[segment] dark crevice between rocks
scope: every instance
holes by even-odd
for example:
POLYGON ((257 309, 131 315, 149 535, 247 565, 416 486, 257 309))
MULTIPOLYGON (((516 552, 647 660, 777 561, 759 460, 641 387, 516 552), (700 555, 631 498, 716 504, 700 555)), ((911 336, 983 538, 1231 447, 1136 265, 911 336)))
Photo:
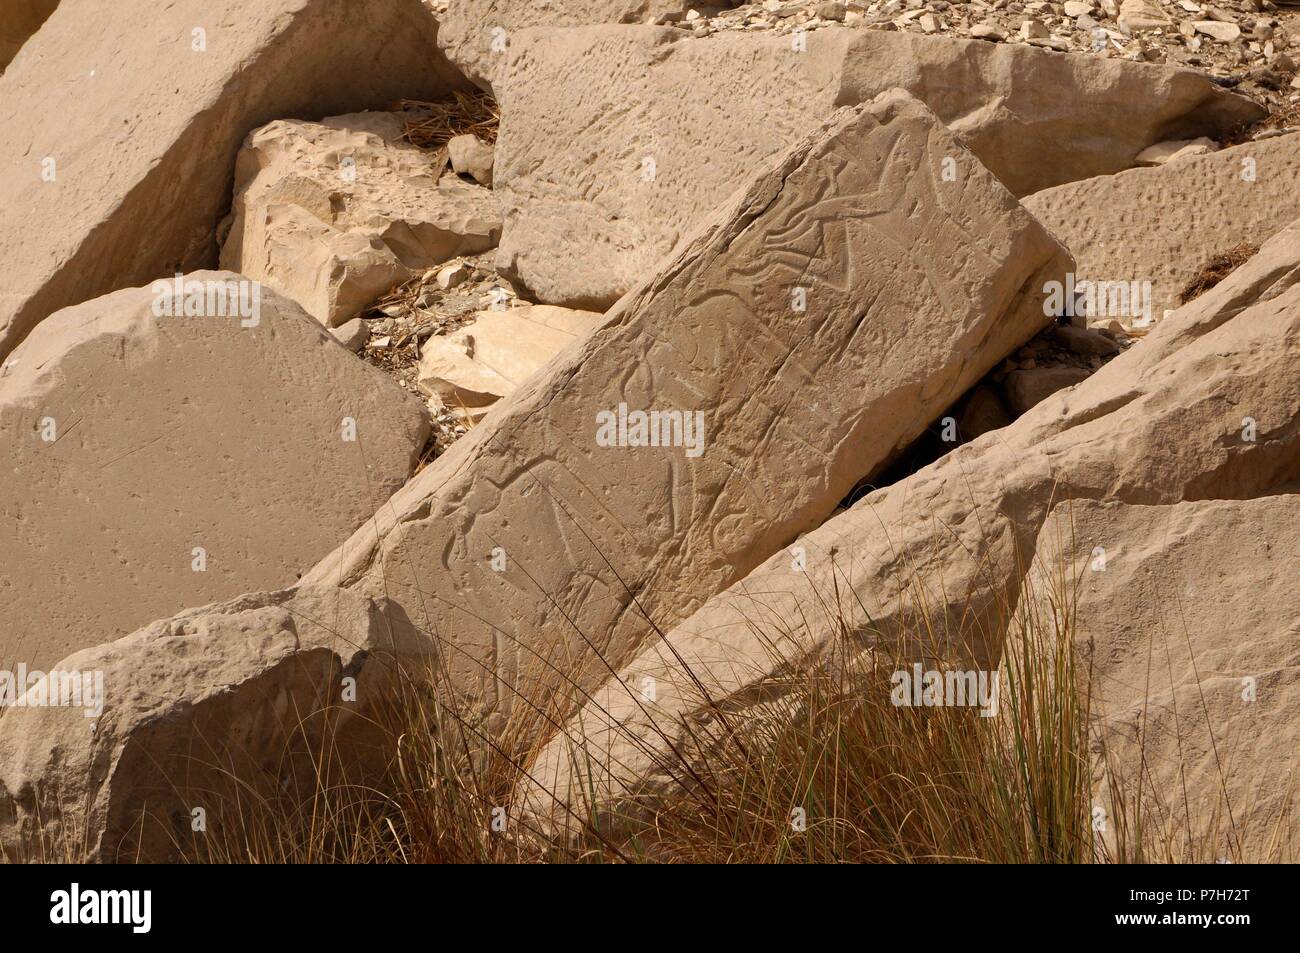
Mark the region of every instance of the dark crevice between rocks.
POLYGON ((871 492, 895 484, 935 462, 959 446, 1009 424, 1039 402, 1062 388, 1082 382, 1137 341, 1120 331, 1083 329, 1066 324, 1054 324, 1002 361, 934 420, 925 431, 872 475, 858 483, 840 504, 839 509, 846 509, 871 492))

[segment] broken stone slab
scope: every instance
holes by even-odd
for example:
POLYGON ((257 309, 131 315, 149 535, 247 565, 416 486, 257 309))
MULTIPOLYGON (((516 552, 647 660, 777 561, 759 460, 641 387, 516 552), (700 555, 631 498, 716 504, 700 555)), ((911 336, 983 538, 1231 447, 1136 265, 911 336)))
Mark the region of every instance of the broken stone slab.
POLYGON ((1013 418, 1000 397, 994 389, 984 384, 975 386, 965 397, 956 418, 959 435, 963 441, 973 440, 977 437, 1010 424, 1013 418))
POLYGON ((71 654, 45 673, 0 718, 0 855, 10 858, 56 856, 91 862, 161 862, 218 857, 221 851, 202 841, 238 837, 250 797, 311 796, 317 772, 328 773, 332 784, 376 784, 386 777, 396 748, 384 734, 382 719, 403 692, 403 677, 427 675, 433 645, 395 604, 327 587, 306 587, 291 591, 246 594, 226 603, 185 610, 116 640, 71 654), (203 831, 194 833, 195 809, 202 809, 203 831))
POLYGON ((1058 325, 1052 329, 1052 336, 1057 343, 1076 354, 1087 357, 1108 357, 1118 353, 1119 347, 1112 336, 1090 328, 1081 328, 1070 325, 1058 325))
POLYGON ((0 459, 7 478, 0 486, 0 509, 9 525, 0 536, 0 565, 23 568, 23 579, 0 584, 0 670, 21 662, 38 669, 79 649, 117 638, 153 619, 245 591, 289 585, 359 526, 412 474, 432 427, 422 402, 352 355, 295 304, 235 274, 200 271, 186 276, 179 295, 174 280, 122 291, 58 312, 36 327, 0 372, 0 459))
POLYGON ((4 72, 21 48, 57 7, 59 0, 7 0, 3 19, 0 19, 0 73, 4 72))
POLYGON ((1079 281, 1106 283, 1106 311, 1089 319, 1114 318, 1131 325, 1136 318, 1158 320, 1181 305, 1180 294, 1207 260, 1245 242, 1257 246, 1300 216, 1300 135, 1291 135, 1245 144, 1155 168, 1133 170, 1056 187, 1024 199, 1025 206, 1076 254, 1079 281))
POLYGON ((1173 25, 1172 18, 1164 12, 1155 0, 1122 0, 1117 21, 1122 30, 1129 32, 1139 32, 1162 29, 1173 25))
POLYGON ((370 592, 385 588, 448 647, 452 679, 497 729, 512 710, 525 718, 530 705, 562 707, 561 683, 594 688, 610 665, 629 657, 655 629, 673 623, 830 514, 853 486, 906 446, 1001 358, 1045 325, 1043 288, 1072 267, 1063 250, 923 104, 896 90, 867 105, 843 110, 760 173, 580 343, 567 349, 394 497, 373 522, 304 577, 370 592), (959 171, 952 181, 914 171, 936 168, 949 157, 959 171))
POLYGON ((1014 370, 1008 375, 1003 384, 1003 395, 1014 414, 1018 416, 1059 390, 1079 383, 1091 376, 1089 371, 1079 367, 1059 365, 1014 370))
POLYGON ((737 720, 754 700, 778 697, 793 665, 840 646, 882 646, 904 658, 961 657, 968 668, 996 668, 1006 628, 1048 514, 1062 500, 1104 499, 1138 505, 1172 505, 1188 500, 1252 498, 1294 483, 1300 470, 1300 234, 1300 221, 1273 238, 1245 265, 1077 387, 1050 396, 1012 424, 958 448, 910 478, 876 491, 775 555, 622 667, 530 764, 518 807, 525 823, 558 830, 570 827, 574 818, 634 812, 636 798, 667 790, 683 777, 681 760, 698 756, 695 737, 722 710, 737 720), (646 683, 656 686, 653 704, 640 693, 646 683))
POLYGON ((413 274, 377 236, 340 230, 297 204, 274 202, 243 209, 223 248, 221 263, 225 270, 243 273, 295 301, 308 313, 329 328, 347 323, 413 274))
POLYGON ((440 399, 446 408, 476 421, 492 406, 515 391, 563 350, 586 335, 603 321, 602 314, 540 305, 479 312, 470 323, 447 335, 430 337, 422 347, 418 383, 423 391, 440 399))
POLYGON ((451 62, 482 88, 492 91, 505 74, 511 48, 518 34, 526 28, 548 26, 565 27, 658 21, 664 14, 682 14, 688 5, 687 0, 448 0, 445 11, 434 13, 439 23, 438 45, 451 62))
POLYGON ((1263 117, 1262 108, 1194 71, 1083 55, 1060 55, 1026 46, 875 30, 819 30, 792 37, 733 33, 697 40, 684 31, 661 27, 605 26, 579 29, 532 29, 513 37, 510 74, 498 84, 503 120, 496 147, 494 193, 502 203, 504 226, 497 266, 538 302, 604 310, 661 263, 679 240, 769 158, 795 141, 840 105, 864 102, 890 87, 904 87, 926 102, 1013 193, 1023 195, 1068 181, 1126 170, 1143 148, 1166 139, 1221 135, 1238 124, 1263 117))
POLYGON ((1019 615, 1063 623, 1064 593, 1081 668, 1091 672, 1091 706, 1106 750, 1095 752, 1100 775, 1095 797, 1113 818, 1121 808, 1112 801, 1107 782, 1117 780, 1132 797, 1141 787, 1149 825, 1170 824, 1172 836, 1161 842, 1213 845, 1216 858, 1262 861, 1294 856, 1300 835, 1285 819, 1296 811, 1293 753, 1300 749, 1300 667, 1296 658, 1295 625, 1300 616, 1300 592, 1294 584, 1294 568, 1300 564, 1300 497, 1290 494, 1246 500, 1205 500, 1158 506, 1081 499, 1055 507, 1040 536, 1019 615))
POLYGON ((363 0, 270 0, 252 5, 236 0, 180 0, 166 4, 106 4, 98 0, 64 0, 0 80, 0 169, 0 256, 6 279, 0 293, 0 361, 39 322, 57 310, 115 290, 217 264, 215 226, 230 201, 236 154, 246 134, 276 118, 332 115, 381 105, 402 98, 436 99, 464 81, 435 49, 436 24, 417 0, 402 0, 376 5, 363 0))
POLYGON ((355 318, 340 326, 332 329, 331 333, 350 351, 357 353, 368 339, 370 334, 369 327, 365 320, 360 318, 355 318))
POLYGON ((1049 37, 1050 33, 1044 23, 1040 20, 1032 18, 1024 20, 1021 24, 1020 33, 1021 38, 1026 40, 1037 39, 1045 39, 1049 37))
POLYGON ((494 150, 492 146, 480 140, 477 136, 467 134, 452 137, 448 144, 448 153, 451 166, 456 173, 470 176, 481 185, 491 187, 493 179, 494 150))
POLYGON ((460 261, 445 266, 438 271, 435 278, 438 288, 443 291, 448 291, 460 286, 470 279, 473 274, 473 268, 466 262, 460 261))
POLYGON ((235 198, 221 257, 222 266, 263 282, 292 298, 327 326, 338 326, 359 314, 380 296, 419 270, 434 267, 458 255, 481 253, 494 247, 500 232, 500 216, 490 192, 448 176, 435 181, 430 155, 400 138, 402 123, 395 114, 362 113, 328 118, 319 123, 279 120, 250 133, 236 163, 235 198))
POLYGON ((1219 42, 1228 43, 1238 39, 1241 35, 1241 28, 1234 23, 1211 20, 1196 21, 1191 24, 1195 32, 1210 37, 1219 42))
POLYGON ((1005 41, 1006 35, 1003 31, 992 25, 988 24, 977 24, 971 28, 970 34, 972 38, 996 42, 1005 41))
POLYGON ((816 16, 825 20, 839 22, 845 20, 846 10, 846 4, 837 0, 826 0, 817 6, 815 12, 816 16))
POLYGON ((1193 140, 1174 140, 1156 144, 1140 152, 1136 158, 1138 164, 1144 166, 1157 166, 1189 157, 1207 154, 1218 151, 1219 147, 1215 141, 1206 137, 1200 137, 1193 140))

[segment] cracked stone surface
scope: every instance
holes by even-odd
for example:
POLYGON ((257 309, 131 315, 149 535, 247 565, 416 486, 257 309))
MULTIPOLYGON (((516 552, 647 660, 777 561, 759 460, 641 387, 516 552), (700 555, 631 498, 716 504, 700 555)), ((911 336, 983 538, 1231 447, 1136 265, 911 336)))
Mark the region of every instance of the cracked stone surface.
POLYGON ((1152 317, 1156 320, 1181 306, 1180 295, 1201 266, 1214 256, 1243 243, 1259 245, 1300 216, 1300 133, 1245 143, 1213 154, 1182 159, 1156 168, 1136 169, 1059 186, 1025 198, 1025 206, 1076 254, 1080 278, 1114 282, 1149 282, 1152 317))

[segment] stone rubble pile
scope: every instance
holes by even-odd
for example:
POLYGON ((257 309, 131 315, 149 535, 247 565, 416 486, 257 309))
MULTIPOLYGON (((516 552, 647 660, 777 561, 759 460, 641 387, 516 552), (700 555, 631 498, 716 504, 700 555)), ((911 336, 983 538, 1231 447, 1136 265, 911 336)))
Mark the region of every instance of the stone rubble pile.
POLYGON ((709 14, 706 9, 666 12, 645 21, 682 26, 701 37, 735 31, 769 31, 780 35, 844 26, 932 35, 967 37, 995 43, 1024 44, 1050 50, 1203 69, 1273 107, 1300 100, 1297 64, 1300 53, 1300 11, 1265 0, 1228 0, 1219 4, 1190 0, 992 0, 878 0, 868 3, 857 0, 767 0, 709 14))

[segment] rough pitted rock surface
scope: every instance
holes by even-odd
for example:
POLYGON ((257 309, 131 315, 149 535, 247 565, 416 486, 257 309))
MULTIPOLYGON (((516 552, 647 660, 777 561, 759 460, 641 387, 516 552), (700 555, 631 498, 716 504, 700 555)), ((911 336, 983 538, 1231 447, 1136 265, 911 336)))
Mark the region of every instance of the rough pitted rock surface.
POLYGON ((1109 282, 1150 282, 1152 318, 1158 320, 1181 305, 1180 294, 1201 267, 1213 257, 1243 243, 1260 244, 1300 215, 1300 133, 1247 143, 1209 155, 1188 158, 1156 168, 1133 170, 1067 184, 1026 197, 1024 205, 1075 253, 1081 279, 1109 282))
POLYGON ((612 23, 639 23, 666 15, 682 15, 688 0, 424 0, 440 24, 438 43, 445 54, 471 80, 490 90, 504 75, 513 38, 523 29, 540 26, 584 26, 612 23))
POLYGON ((268 0, 253 5, 235 0, 181 0, 163 5, 102 0, 64 0, 0 80, 0 253, 6 279, 0 293, 0 361, 40 321, 60 308, 174 273, 217 264, 216 224, 229 203, 238 147, 248 132, 277 118, 313 118, 380 106, 404 96, 433 100, 463 80, 433 48, 437 24, 417 0, 268 0))
MULTIPOLYGON (((588 789, 605 805, 637 792, 664 788, 669 743, 693 758, 690 725, 704 723, 716 707, 743 706, 782 689, 772 658, 802 658, 827 647, 846 630, 864 643, 879 642, 918 657, 959 651, 975 668, 996 664, 1006 626, 1049 512, 1064 499, 1106 499, 1133 505, 1171 505, 1190 500, 1245 499, 1266 495, 1300 480, 1300 235, 1300 221, 1275 237, 1229 279, 1177 313, 1144 340, 1083 383, 1045 399, 1016 422, 965 445, 908 479, 877 491, 797 541, 805 569, 794 570, 790 551, 778 552, 737 585, 720 594, 613 677, 530 765, 531 784, 520 795, 541 824, 568 825, 550 791, 584 815, 588 789), (568 758, 578 737, 597 740, 581 761, 595 776, 576 771, 568 758), (933 632, 951 645, 890 644, 907 632, 933 632), (648 706, 636 691, 643 678, 654 678, 658 699, 648 706), (697 683, 709 693, 710 703, 702 702, 697 683)), ((1249 641, 1253 633, 1235 629, 1230 638, 1249 641)))
MULTIPOLYGON (((368 518, 412 473, 431 426, 422 404, 356 358, 295 304, 263 288, 256 325, 239 316, 156 316, 154 288, 126 290, 55 313, 15 350, 0 376, 0 458, 7 477, 0 486, 6 529, 0 536, 0 564, 23 568, 0 579, 0 671, 21 663, 38 670, 79 649, 117 638, 154 619, 241 592, 289 585, 368 518), (345 440, 346 417, 356 421, 356 440, 345 440)), ((230 273, 200 272, 185 277, 192 282, 238 281, 230 273)))
POLYGON ((1263 115, 1262 107, 1220 88, 1198 72, 955 39, 868 30, 821 30, 807 36, 803 51, 792 50, 789 37, 727 33, 700 41, 684 31, 664 27, 608 26, 575 30, 534 28, 515 37, 508 77, 497 85, 503 111, 494 175, 505 218, 498 267, 543 303, 605 309, 649 272, 751 173, 840 105, 863 102, 891 87, 905 88, 924 100, 1010 190, 1020 196, 1077 179, 1129 169, 1142 149, 1165 139, 1217 134, 1263 115))
POLYGON ((446 640, 453 679, 489 713, 509 710, 513 692, 559 707, 557 671, 593 688, 606 666, 592 657, 593 647, 612 660, 626 659, 650 632, 647 618, 666 626, 757 566, 766 555, 824 519, 860 477, 880 466, 1004 354, 1046 323, 1041 288, 1072 267, 1064 251, 921 104, 897 90, 864 107, 844 110, 757 176, 654 276, 625 298, 579 346, 570 348, 393 498, 375 521, 304 578, 396 597, 422 627, 446 640), (600 426, 603 415, 651 411, 688 413, 696 439, 679 431, 675 446, 639 446, 600 426), (962 174, 950 184, 911 171, 953 156, 962 174))

